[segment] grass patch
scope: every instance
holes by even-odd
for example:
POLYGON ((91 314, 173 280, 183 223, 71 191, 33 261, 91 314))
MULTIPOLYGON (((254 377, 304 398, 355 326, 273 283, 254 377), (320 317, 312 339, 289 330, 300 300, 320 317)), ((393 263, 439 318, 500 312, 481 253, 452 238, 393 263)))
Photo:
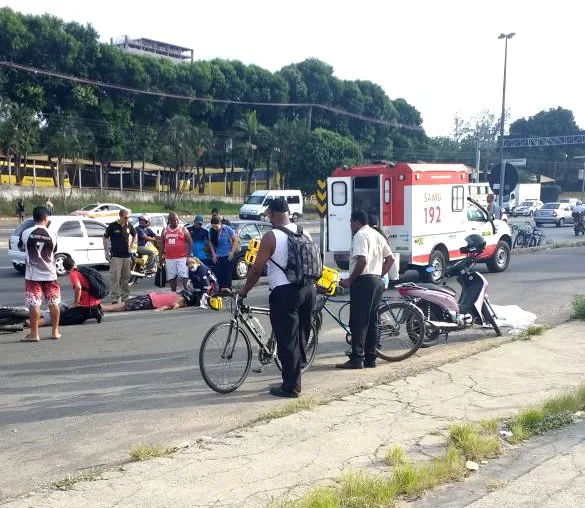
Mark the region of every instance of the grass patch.
POLYGON ((487 492, 491 493, 496 491, 502 488, 507 485, 508 482, 504 480, 492 479, 490 479, 486 481, 486 488, 487 492))
MULTIPOLYGON (((130 198, 122 199, 111 196, 106 192, 98 192, 89 196, 80 196, 74 195, 63 205, 59 197, 52 197, 55 215, 67 214, 93 202, 113 202, 118 203, 130 209, 134 212, 167 212, 171 211, 166 205, 164 200, 157 197, 151 201, 144 201, 130 198)), ((196 195, 185 195, 176 205, 174 210, 181 215, 191 216, 199 213, 205 217, 210 216, 211 209, 217 207, 226 215, 238 215, 241 204, 237 203, 226 202, 219 200, 208 201, 198 200, 196 195)), ((40 195, 23 197, 27 216, 31 216, 33 208, 45 204, 47 197, 40 195)), ((0 215, 15 217, 15 206, 17 198, 0 198, 0 215)))
POLYGON ((521 411, 514 417, 506 422, 508 429, 512 432, 512 436, 509 441, 516 444, 536 435, 540 435, 565 426, 573 422, 573 416, 575 412, 585 409, 585 386, 582 386, 571 392, 553 397, 549 399, 537 406, 527 408, 521 411))
POLYGON ((494 428, 493 422, 489 421, 485 426, 468 423, 457 424, 452 426, 449 430, 449 439, 454 446, 459 449, 467 460, 478 461, 498 456, 500 452, 501 448, 499 437, 497 434, 497 423, 494 428))
POLYGON ((262 413, 245 424, 250 425, 283 417, 305 410, 311 410, 320 403, 318 399, 313 396, 300 396, 299 398, 293 399, 278 407, 269 411, 262 413))
POLYGON ((571 319, 585 320, 585 295, 576 295, 573 299, 572 304, 572 308, 571 319))
POLYGON ((528 340, 535 336, 540 336, 545 332, 547 328, 542 325, 530 325, 530 326, 518 334, 516 338, 523 340, 528 340))
POLYGON ((154 444, 138 444, 132 446, 129 451, 129 454, 133 462, 134 461, 142 461, 149 460, 160 457, 167 456, 175 450, 162 445, 154 444))
POLYGON ((61 490, 70 490, 76 484, 80 482, 91 481, 95 481, 100 479, 104 469, 94 469, 75 475, 70 475, 60 480, 53 482, 52 485, 54 487, 61 490))
POLYGON ((394 444, 388 451, 385 456, 384 461, 386 464, 392 467, 395 467, 403 465, 407 463, 407 460, 401 447, 394 444))

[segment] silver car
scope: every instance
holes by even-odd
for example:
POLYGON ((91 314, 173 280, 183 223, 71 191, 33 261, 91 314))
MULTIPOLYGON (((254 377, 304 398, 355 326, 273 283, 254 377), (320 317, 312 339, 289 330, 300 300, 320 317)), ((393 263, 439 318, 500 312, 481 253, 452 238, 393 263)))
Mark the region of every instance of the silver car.
POLYGON ((573 223, 572 211, 574 207, 568 203, 552 202, 544 204, 539 210, 537 210, 534 215, 534 221, 537 227, 546 224, 554 224, 558 227, 573 223))
POLYGON ((523 202, 515 208, 510 214, 515 217, 521 216, 528 217, 532 217, 538 209, 539 210, 543 205, 542 201, 537 200, 528 200, 523 202))

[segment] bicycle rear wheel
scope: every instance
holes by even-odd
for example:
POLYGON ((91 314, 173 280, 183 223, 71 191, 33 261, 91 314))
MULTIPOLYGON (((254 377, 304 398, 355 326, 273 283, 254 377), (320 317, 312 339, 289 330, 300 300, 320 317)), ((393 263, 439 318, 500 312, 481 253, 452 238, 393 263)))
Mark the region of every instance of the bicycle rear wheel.
POLYGON ((224 394, 234 391, 243 383, 247 376, 251 365, 252 355, 252 350, 249 339, 242 329, 237 330, 235 322, 225 322, 214 325, 203 338, 199 353, 199 365, 202 376, 206 384, 214 391, 224 394))
POLYGON ((518 248, 523 246, 525 237, 524 233, 519 232, 516 236, 513 243, 513 248, 518 248))
MULTIPOLYGON (((310 333, 305 352, 306 358, 306 362, 301 364, 301 373, 303 373, 310 367, 313 362, 316 355, 317 348, 318 344, 318 329, 312 323, 310 333)), ((277 355, 275 357, 275 363, 279 370, 283 370, 279 359, 277 355)), ((274 337, 271 338, 275 341, 274 337)), ((276 340, 275 343, 275 348, 276 346, 276 340)))
POLYGON ((425 328, 424 317, 420 309, 410 303, 402 302, 387 303, 383 302, 378 310, 379 328, 379 338, 377 350, 377 356, 382 359, 391 362, 401 361, 413 355, 420 347, 425 337, 425 328))

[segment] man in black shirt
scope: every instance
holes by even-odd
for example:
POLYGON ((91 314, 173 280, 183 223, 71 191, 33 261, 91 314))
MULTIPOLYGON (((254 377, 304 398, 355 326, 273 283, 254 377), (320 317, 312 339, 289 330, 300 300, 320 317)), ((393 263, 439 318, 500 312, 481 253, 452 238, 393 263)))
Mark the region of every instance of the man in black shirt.
POLYGON ((128 285, 131 273, 131 252, 133 251, 137 237, 134 227, 128 222, 129 214, 128 210, 122 209, 119 213, 119 219, 109 224, 104 234, 103 241, 104 251, 106 259, 110 261, 111 295, 113 303, 117 303, 126 300, 131 292, 128 285))

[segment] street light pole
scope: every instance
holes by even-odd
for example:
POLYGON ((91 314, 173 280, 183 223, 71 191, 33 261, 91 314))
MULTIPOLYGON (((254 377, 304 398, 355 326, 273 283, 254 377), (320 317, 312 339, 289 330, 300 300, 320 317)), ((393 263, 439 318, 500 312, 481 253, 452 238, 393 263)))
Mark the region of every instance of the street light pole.
POLYGON ((503 211, 505 174, 505 164, 503 152, 504 150, 504 135, 505 113, 506 82, 507 66, 507 50, 508 40, 514 37, 515 33, 511 33, 507 34, 501 33, 497 39, 505 39, 505 54, 504 65, 503 82, 502 105, 500 128, 500 153, 501 167, 500 178, 499 201, 500 207, 503 211))

